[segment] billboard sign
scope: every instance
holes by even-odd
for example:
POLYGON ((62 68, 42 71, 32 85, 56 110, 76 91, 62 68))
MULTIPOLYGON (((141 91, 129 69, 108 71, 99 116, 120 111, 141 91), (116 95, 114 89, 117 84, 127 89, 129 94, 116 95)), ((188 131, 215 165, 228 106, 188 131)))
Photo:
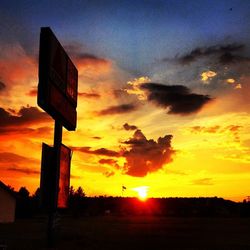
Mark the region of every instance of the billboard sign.
POLYGON ((77 69, 52 31, 49 27, 41 28, 39 58, 39 73, 38 96, 38 105, 56 120, 57 118, 67 130, 75 130, 76 126, 77 114, 76 110, 77 104, 78 75, 77 69))

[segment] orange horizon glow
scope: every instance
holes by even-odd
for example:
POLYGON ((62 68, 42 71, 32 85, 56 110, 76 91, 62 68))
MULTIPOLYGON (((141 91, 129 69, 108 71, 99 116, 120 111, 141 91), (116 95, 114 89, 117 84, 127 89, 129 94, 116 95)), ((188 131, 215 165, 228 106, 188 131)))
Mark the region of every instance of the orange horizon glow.
MULTIPOLYGON (((224 78, 220 81, 216 82, 225 72, 208 73, 207 84, 204 85, 200 75, 198 75, 199 87, 207 94, 209 84, 219 86, 219 90, 226 89, 221 96, 215 96, 213 101, 194 114, 183 115, 169 114, 168 110, 156 105, 149 100, 149 93, 139 86, 154 80, 152 75, 135 78, 125 72, 113 62, 107 59, 93 58, 85 58, 77 61, 79 68, 79 94, 77 112, 77 128, 75 132, 63 131, 63 144, 73 149, 70 185, 83 188, 87 196, 121 196, 121 186, 134 187, 139 190, 126 189, 126 196, 134 197, 135 191, 140 200, 147 200, 150 186, 150 197, 220 197, 236 201, 241 201, 250 194, 249 181, 250 177, 249 166, 250 131, 249 102, 250 79, 247 75, 240 78, 224 78), (168 135, 172 136, 172 140, 164 141, 164 145, 170 143, 172 147, 162 148, 162 139, 168 135), (135 108, 131 110, 120 109, 122 104, 132 104, 136 103, 135 108), (169 157, 161 158, 166 152, 170 152, 169 157), (140 145, 146 145, 144 150, 140 145)), ((23 51, 19 49, 9 51, 10 57, 0 60, 0 65, 9 70, 0 79, 8 87, 2 87, 1 109, 3 114, 0 138, 1 142, 0 163, 0 171, 1 179, 5 184, 13 186, 16 190, 25 185, 32 195, 39 186, 40 178, 41 150, 42 142, 52 146, 53 140, 54 121, 37 107, 36 95, 30 93, 36 93, 37 83, 37 66, 33 59, 23 51)))

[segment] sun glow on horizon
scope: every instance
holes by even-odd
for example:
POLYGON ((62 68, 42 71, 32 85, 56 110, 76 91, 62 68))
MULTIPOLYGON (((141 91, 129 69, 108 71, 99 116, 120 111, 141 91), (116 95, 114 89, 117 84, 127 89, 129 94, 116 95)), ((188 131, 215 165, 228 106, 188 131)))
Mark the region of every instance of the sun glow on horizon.
POLYGON ((142 186, 138 187, 132 189, 137 192, 138 198, 138 199, 142 201, 146 201, 148 197, 147 198, 148 194, 148 191, 149 187, 147 186, 142 186))

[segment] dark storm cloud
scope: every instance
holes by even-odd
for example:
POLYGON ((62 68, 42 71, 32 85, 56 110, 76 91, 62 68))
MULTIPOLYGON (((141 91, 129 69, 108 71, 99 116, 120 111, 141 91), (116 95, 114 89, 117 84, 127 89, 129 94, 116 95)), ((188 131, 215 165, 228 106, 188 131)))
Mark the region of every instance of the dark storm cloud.
POLYGON ((155 172, 162 168, 166 164, 172 161, 172 157, 175 151, 172 149, 171 144, 172 135, 167 135, 163 137, 159 137, 157 141, 150 139, 148 140, 142 132, 142 131, 138 129, 134 133, 133 137, 123 143, 129 146, 129 149, 125 149, 123 153, 123 158, 124 156, 127 162, 124 164, 123 169, 124 173, 131 176, 140 177, 146 176, 148 173, 155 172))
POLYGON ((100 94, 96 93, 92 92, 94 93, 81 92, 77 94, 79 95, 78 96, 86 98, 90 98, 97 99, 101 97, 100 94))
POLYGON ((137 107, 135 104, 131 103, 129 104, 123 104, 115 106, 111 106, 107 108, 97 112, 96 113, 101 116, 104 115, 111 115, 120 114, 129 113, 134 111, 138 108, 137 107))
POLYGON ((232 54, 233 53, 227 52, 219 56, 219 63, 223 65, 229 64, 233 64, 240 63, 250 62, 250 57, 241 56, 232 54))
POLYGON ((168 108, 168 114, 175 114, 186 115, 197 112, 207 103, 213 99, 210 96, 206 95, 191 93, 190 89, 185 86, 181 85, 164 85, 156 83, 145 83, 140 87, 148 92, 148 100, 153 102, 157 105, 164 108, 168 108))
POLYGON ((91 154, 96 155, 100 155, 112 157, 119 157, 120 155, 120 153, 115 151, 104 148, 97 149, 95 150, 91 150, 91 147, 70 147, 74 150, 79 151, 83 153, 91 154))
MULTIPOLYGON (((227 55, 230 57, 234 57, 232 53, 233 52, 238 51, 236 52, 243 50, 245 47, 245 45, 241 44, 229 44, 227 45, 219 45, 207 47, 200 48, 196 48, 189 53, 182 56, 176 58, 180 63, 184 64, 188 64, 194 62, 203 57, 214 55, 218 55, 220 59, 221 58, 225 57, 227 55)), ((163 59, 163 61, 166 61, 168 59, 163 59)), ((233 58, 227 58, 231 60, 233 58)))
POLYGON ((6 87, 6 85, 2 82, 0 80, 0 92, 4 90, 6 87))
POLYGON ((126 122, 123 126, 124 129, 128 131, 131 130, 135 130, 138 128, 134 125, 130 125, 127 123, 126 122))
POLYGON ((44 112, 39 111, 38 108, 34 107, 23 107, 16 113, 18 114, 14 115, 2 108, 0 108, 0 118, 1 116, 0 123, 0 127, 10 127, 22 125, 27 125, 32 123, 36 123, 48 121, 49 120, 49 116, 44 112))

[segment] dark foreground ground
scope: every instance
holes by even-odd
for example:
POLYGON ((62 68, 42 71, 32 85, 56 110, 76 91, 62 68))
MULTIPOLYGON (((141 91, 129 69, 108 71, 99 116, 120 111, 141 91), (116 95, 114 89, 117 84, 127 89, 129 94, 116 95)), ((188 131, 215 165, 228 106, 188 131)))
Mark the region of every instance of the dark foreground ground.
MULTIPOLYGON (((86 217, 73 219, 69 217, 61 218, 58 224, 60 227, 58 234, 57 249, 68 249, 72 250, 77 249, 122 250, 126 249, 131 250, 150 249, 154 250, 167 249, 210 250, 214 249, 219 250, 250 250, 250 218, 175 218, 144 216, 125 216, 121 217, 109 216, 101 217, 86 217)), ((13 224, 0 224, 0 242, 4 241, 7 246, 7 250, 40 249, 46 249, 46 222, 44 218, 35 218, 24 220, 18 220, 13 224)))

